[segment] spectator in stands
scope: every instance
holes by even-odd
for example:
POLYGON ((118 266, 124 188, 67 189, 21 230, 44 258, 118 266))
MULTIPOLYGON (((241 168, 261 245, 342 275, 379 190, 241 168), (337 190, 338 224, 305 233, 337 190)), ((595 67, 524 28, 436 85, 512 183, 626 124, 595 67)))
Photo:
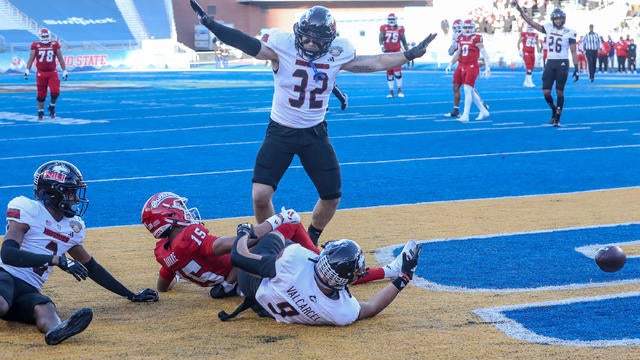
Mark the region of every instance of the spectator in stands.
POLYGON ((605 72, 604 73, 608 72, 608 55, 611 49, 609 42, 605 41, 603 37, 602 36, 600 37, 601 41, 601 46, 598 51, 598 62, 599 72, 601 73, 605 72))
POLYGON ((626 72, 625 63, 626 63, 627 55, 627 45, 625 41, 621 35, 620 38, 618 42, 616 42, 614 46, 617 59, 618 63, 618 73, 622 73, 626 72))
POLYGON ((629 39, 629 43, 627 46, 627 56, 628 66, 629 72, 634 73, 636 73, 636 46, 633 39, 629 39))
POLYGON ((41 121, 44 117, 44 106, 48 90, 50 94, 50 104, 48 107, 49 114, 51 118, 55 118, 55 105, 60 93, 60 79, 58 76, 56 60, 58 61, 60 66, 63 71, 62 76, 64 80, 67 80, 68 74, 61 50, 61 46, 59 42, 51 39, 51 35, 48 29, 42 28, 40 31, 40 40, 31 44, 29 57, 26 65, 26 69, 24 74, 25 80, 29 77, 30 70, 35 60, 37 72, 36 75, 37 97, 38 117, 41 121))

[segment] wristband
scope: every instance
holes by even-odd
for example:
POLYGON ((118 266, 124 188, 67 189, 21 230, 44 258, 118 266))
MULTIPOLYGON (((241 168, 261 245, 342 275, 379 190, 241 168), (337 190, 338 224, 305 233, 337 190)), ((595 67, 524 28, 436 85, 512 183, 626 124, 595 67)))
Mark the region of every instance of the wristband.
POLYGON ((401 273, 397 278, 392 281, 392 284, 397 288, 398 292, 399 292, 404 289, 409 282, 410 280, 406 274, 401 273))
POLYGON ((282 215, 280 214, 274 214, 265 221, 271 224, 273 230, 277 229, 283 223, 284 219, 282 215))

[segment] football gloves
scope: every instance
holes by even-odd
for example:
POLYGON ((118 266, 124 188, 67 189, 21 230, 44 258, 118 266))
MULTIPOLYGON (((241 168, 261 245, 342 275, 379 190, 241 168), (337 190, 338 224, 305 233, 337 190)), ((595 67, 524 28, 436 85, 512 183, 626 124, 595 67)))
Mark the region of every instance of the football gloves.
POLYGON ((242 223, 237 226, 237 236, 240 237, 244 236, 246 234, 249 238, 254 239, 258 238, 254 231, 254 226, 250 223, 242 223))
POLYGON ((128 296, 128 300, 129 300, 133 302, 157 302, 159 299, 158 293, 154 290, 147 288, 135 294, 128 296))
POLYGON ((208 28, 211 26, 214 21, 211 17, 209 17, 201 6, 194 0, 190 0, 190 5, 197 15, 201 24, 208 28))
POLYGON ((336 85, 333 89, 332 92, 336 98, 340 101, 341 105, 341 110, 343 111, 347 108, 348 104, 348 95, 345 93, 336 85))
POLYGON ((417 244, 414 252, 402 253, 402 257, 401 274, 397 278, 392 281, 392 284, 400 291, 405 288, 408 283, 412 280, 422 247, 422 244, 417 244))
POLYGON ((24 73, 24 79, 27 80, 29 76, 30 72, 29 68, 28 70, 27 68, 24 73))
POLYGON ((85 266, 76 260, 67 258, 64 254, 59 255, 59 262, 58 267, 75 277, 77 281, 81 281, 86 279, 88 275, 88 271, 85 266))
POLYGON ((573 76, 573 81, 576 82, 579 80, 579 71, 577 65, 574 69, 573 75, 572 78, 573 76))
POLYGON ((66 80, 64 81, 68 80, 68 72, 67 70, 63 70, 62 75, 63 80, 66 80))
POLYGON ((265 221, 271 224, 273 230, 277 229, 280 225, 285 224, 293 223, 294 224, 299 223, 301 220, 299 214, 295 210, 291 209, 287 209, 283 206, 280 213, 274 215, 269 218, 265 221))
POLYGON ((410 61, 422 56, 426 53, 426 49, 430 42, 434 40, 437 35, 436 33, 431 33, 430 35, 414 47, 404 52, 404 55, 407 60, 410 61))

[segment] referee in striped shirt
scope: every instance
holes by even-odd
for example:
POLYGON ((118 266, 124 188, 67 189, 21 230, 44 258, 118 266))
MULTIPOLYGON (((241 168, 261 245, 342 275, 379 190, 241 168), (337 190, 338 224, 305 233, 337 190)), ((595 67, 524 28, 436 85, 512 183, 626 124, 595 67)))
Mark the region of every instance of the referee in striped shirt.
POLYGON ((582 48, 585 53, 588 65, 589 77, 591 83, 592 81, 593 83, 596 69, 596 63, 598 55, 598 51, 601 46, 601 40, 599 35, 593 31, 594 26, 591 23, 589 26, 589 32, 583 36, 582 43, 582 48))

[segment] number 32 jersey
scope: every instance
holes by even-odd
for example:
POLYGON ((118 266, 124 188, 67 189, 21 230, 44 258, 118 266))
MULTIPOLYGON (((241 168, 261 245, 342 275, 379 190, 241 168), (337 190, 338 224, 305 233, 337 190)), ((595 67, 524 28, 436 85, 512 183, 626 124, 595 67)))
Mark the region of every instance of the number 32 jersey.
POLYGON ((558 29, 554 27, 552 23, 546 23, 544 26, 546 37, 546 41, 548 48, 547 60, 567 60, 569 57, 569 40, 571 39, 576 40, 576 33, 574 30, 566 28, 558 29))
POLYGON ((343 38, 337 38, 333 41, 327 54, 311 62, 300 57, 295 46, 295 34, 274 29, 268 39, 267 46, 277 53, 279 62, 278 68, 274 70, 274 94, 272 104, 271 119, 282 125, 294 128, 308 128, 321 123, 324 119, 330 96, 335 84, 336 78, 343 64, 352 61, 355 57, 355 49, 349 41, 343 38))

